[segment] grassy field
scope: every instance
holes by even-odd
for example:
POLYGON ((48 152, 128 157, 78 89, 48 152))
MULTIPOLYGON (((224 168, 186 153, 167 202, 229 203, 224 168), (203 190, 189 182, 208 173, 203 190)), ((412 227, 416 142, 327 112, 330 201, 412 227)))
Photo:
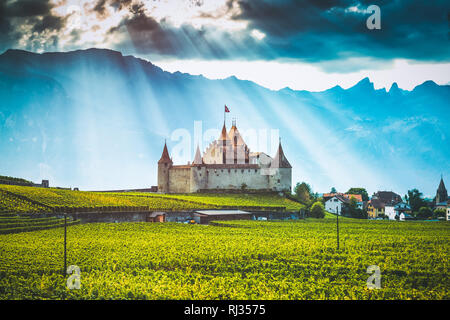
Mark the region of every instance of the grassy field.
POLYGON ((0 185, 0 211, 28 212, 51 212, 58 209, 85 208, 91 208, 99 210, 105 210, 109 208, 126 208, 139 207, 148 210, 162 210, 167 211, 197 209, 217 209, 230 207, 269 210, 281 207, 289 211, 298 211, 304 205, 273 194, 188 194, 170 195, 147 193, 109 193, 74 191, 51 188, 42 188, 7 185, 0 185))
POLYGON ((68 264, 77 265, 81 271, 81 290, 68 290, 66 286, 67 275, 62 276, 63 258, 63 228, 56 229, 0 235, 0 299, 449 299, 450 283, 448 269, 450 226, 449 222, 396 222, 341 219, 341 250, 336 252, 336 231, 334 219, 327 219, 295 221, 227 221, 214 226, 156 223, 85 224, 68 227, 68 264), (369 290, 365 285, 369 276, 366 272, 368 265, 378 265, 381 270, 381 289, 369 290))

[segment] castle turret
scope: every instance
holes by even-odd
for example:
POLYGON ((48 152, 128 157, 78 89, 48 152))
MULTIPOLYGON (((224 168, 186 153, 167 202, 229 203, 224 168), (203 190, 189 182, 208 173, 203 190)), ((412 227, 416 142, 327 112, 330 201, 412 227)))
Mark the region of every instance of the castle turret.
POLYGON ((192 165, 199 165, 203 164, 203 160, 200 152, 199 146, 197 146, 196 153, 194 158, 194 162, 193 160, 192 165))
POLYGON ((281 139, 279 145, 277 152, 272 161, 270 165, 270 170, 271 174, 270 179, 270 185, 273 190, 278 191, 291 191, 292 167, 284 154, 281 144, 281 139))
POLYGON ((166 143, 165 143, 161 158, 158 162, 158 191, 164 193, 168 193, 169 191, 169 171, 173 164, 173 163, 169 155, 169 154, 166 143))

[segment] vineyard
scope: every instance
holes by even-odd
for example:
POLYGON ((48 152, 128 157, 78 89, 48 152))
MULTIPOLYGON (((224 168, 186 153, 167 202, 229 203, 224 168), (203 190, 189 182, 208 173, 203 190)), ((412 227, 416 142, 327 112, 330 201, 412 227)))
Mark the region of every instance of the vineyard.
POLYGON ((70 212, 74 209, 85 210, 89 209, 101 211, 137 209, 150 210, 160 210, 167 211, 197 209, 217 209, 234 207, 265 210, 286 210, 299 211, 302 205, 278 195, 268 194, 199 194, 169 195, 146 193, 114 193, 92 192, 75 191, 52 188, 42 188, 7 185, 0 185, 0 211, 27 212, 70 212))
MULTIPOLYGON (((23 216, 19 216, 14 214, 8 213, 0 213, 0 234, 5 234, 22 232, 40 230, 60 227, 64 226, 64 219, 55 217, 46 217, 36 218, 23 216)), ((71 225, 78 224, 80 221, 75 221, 69 217, 67 221, 67 225, 71 225)))
POLYGON ((63 256, 63 228, 0 235, 1 256, 0 273, 0 298, 5 299, 449 299, 450 282, 448 274, 450 229, 449 222, 402 222, 343 219, 340 224, 340 252, 336 251, 335 220, 326 218, 284 222, 264 221, 228 221, 211 226, 168 223, 159 224, 145 223, 102 223, 75 225, 68 228, 68 263, 81 269, 81 288, 70 290, 65 287, 68 275, 62 276, 63 256), (377 265, 381 271, 381 289, 369 290, 366 285, 369 265, 377 265))

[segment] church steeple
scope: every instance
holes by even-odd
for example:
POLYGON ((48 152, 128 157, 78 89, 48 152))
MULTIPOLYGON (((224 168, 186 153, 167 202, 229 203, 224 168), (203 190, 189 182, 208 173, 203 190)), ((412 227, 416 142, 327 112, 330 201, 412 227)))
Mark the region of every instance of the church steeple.
POLYGON ((438 203, 447 202, 448 198, 448 194, 443 180, 442 174, 441 173, 441 178, 439 186, 437 190, 436 197, 436 203, 438 203))

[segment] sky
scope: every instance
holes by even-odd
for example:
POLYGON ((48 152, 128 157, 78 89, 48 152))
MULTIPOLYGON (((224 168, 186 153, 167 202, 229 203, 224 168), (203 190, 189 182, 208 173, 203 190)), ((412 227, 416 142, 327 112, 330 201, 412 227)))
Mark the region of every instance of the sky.
POLYGON ((369 77, 376 88, 389 88, 395 81, 402 89, 411 90, 428 79, 440 84, 450 84, 449 2, 444 0, 427 1, 409 0, 362 1, 350 0, 325 1, 272 0, 149 0, 0 0, 0 51, 13 48, 37 52, 66 51, 96 47, 118 50, 125 54, 144 58, 170 72, 179 71, 219 79, 234 75, 240 79, 253 81, 273 90, 289 87, 296 90, 321 91, 337 85, 347 89, 365 77, 369 77), (369 29, 367 24, 375 12, 367 10, 371 4, 379 7, 379 29, 369 29))

